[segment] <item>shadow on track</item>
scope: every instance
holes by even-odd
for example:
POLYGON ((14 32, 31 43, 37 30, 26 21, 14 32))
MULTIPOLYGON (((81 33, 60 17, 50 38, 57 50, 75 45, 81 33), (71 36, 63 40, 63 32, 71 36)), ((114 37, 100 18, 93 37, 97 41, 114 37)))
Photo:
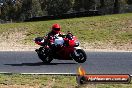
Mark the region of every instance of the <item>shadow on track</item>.
POLYGON ((53 65, 66 64, 78 64, 76 63, 48 63, 38 62, 36 63, 27 63, 15 64, 4 64, 4 65, 17 66, 35 66, 48 65, 53 65))

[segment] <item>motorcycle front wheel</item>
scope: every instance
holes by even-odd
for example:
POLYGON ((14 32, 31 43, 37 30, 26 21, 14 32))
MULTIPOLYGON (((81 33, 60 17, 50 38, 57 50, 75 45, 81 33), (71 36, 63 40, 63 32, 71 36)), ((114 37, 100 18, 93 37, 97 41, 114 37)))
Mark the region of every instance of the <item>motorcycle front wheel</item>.
POLYGON ((79 49, 75 50, 73 54, 73 58, 76 62, 80 63, 84 63, 86 61, 87 57, 87 56, 84 50, 82 49, 79 49))

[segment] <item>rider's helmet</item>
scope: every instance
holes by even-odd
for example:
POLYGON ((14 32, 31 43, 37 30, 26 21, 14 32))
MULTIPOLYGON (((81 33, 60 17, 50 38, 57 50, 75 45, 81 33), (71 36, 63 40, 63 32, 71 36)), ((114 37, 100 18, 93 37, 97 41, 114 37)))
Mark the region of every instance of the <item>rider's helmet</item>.
POLYGON ((56 33, 56 34, 60 32, 61 26, 58 24, 53 24, 52 29, 52 31, 56 33))

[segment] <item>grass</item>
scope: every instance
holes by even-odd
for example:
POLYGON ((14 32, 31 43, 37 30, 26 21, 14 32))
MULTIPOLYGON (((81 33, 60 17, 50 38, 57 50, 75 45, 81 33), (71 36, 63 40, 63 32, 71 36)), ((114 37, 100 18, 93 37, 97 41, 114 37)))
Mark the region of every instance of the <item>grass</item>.
POLYGON ((5 87, 8 88, 9 88, 11 86, 14 86, 13 88, 17 88, 15 87, 16 85, 17 87, 18 88, 25 88, 30 87, 37 88, 46 88, 44 87, 51 88, 120 88, 118 87, 123 88, 132 88, 132 84, 87 84, 79 86, 76 81, 76 77, 75 76, 71 76, 55 75, 28 75, 12 74, 0 74, 0 87, 3 88, 3 86, 9 86, 9 87, 5 87))
POLYGON ((75 18, 71 19, 53 20, 48 21, 30 22, 21 23, 5 24, 0 24, 0 33, 8 31, 13 31, 13 29, 17 29, 21 30, 24 29, 27 31, 25 35, 26 35, 26 37, 23 42, 25 44, 33 44, 33 43, 32 39, 38 36, 44 36, 49 30, 50 32, 51 25, 55 23, 59 23, 62 27, 62 31, 65 32, 70 31, 75 35, 82 41, 90 43, 98 42, 109 43, 115 44, 126 43, 131 43, 132 39, 132 14, 130 13, 126 14, 122 14, 112 15, 101 16, 93 17, 89 17, 75 18))
POLYGON ((119 42, 128 41, 132 41, 132 29, 130 28, 132 21, 132 14, 123 14, 119 15, 106 16, 90 17, 79 18, 69 19, 59 20, 49 21, 45 21, 34 23, 34 29, 29 30, 28 38, 27 39, 29 40, 37 36, 42 36, 47 32, 49 28, 53 23, 57 23, 61 24, 62 28, 63 29, 61 30, 65 32, 69 30, 76 35, 81 40, 87 42, 93 42, 98 41, 105 42, 114 41, 112 42, 121 41, 119 42))
POLYGON ((48 88, 52 86, 52 88, 61 88, 65 87, 66 88, 70 87, 72 88, 76 86, 77 85, 75 81, 75 77, 70 76, 66 76, 52 75, 27 75, 13 74, 7 75, 9 74, 4 75, 6 74, 0 74, 0 87, 1 85, 5 85, 9 86, 12 85, 27 86, 27 85, 30 86, 38 86, 35 88, 43 88, 49 85, 49 86, 48 88))

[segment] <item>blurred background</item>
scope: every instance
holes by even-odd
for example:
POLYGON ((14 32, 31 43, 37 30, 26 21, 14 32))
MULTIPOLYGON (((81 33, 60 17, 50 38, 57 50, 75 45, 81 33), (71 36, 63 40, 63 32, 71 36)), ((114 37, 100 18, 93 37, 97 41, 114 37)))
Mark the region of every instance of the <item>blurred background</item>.
POLYGON ((27 20, 32 21, 33 19, 38 20, 40 20, 42 17, 44 21, 45 20, 55 18, 65 18, 74 17, 89 16, 100 15, 113 14, 124 13, 128 13, 132 12, 132 0, 0 0, 0 23, 17 22, 19 22, 27 20))

